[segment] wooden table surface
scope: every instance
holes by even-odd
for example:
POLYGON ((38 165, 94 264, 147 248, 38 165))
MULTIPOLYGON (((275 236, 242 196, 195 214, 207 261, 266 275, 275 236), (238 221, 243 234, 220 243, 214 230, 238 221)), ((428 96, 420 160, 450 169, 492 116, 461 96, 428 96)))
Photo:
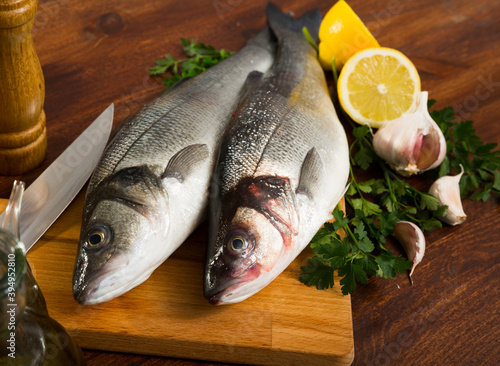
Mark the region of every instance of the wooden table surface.
MULTIPOLYGON (((7 198, 14 178, 31 183, 112 101, 116 105, 114 129, 128 116, 164 89, 157 81, 148 77, 148 67, 167 52, 180 57, 179 37, 196 38, 217 48, 237 50, 266 23, 264 13, 266 1, 220 0, 200 1, 148 0, 111 0, 107 1, 41 0, 34 28, 35 45, 45 76, 49 155, 39 169, 19 177, 0 177, 0 197, 7 198)), ((426 235, 427 249, 423 261, 416 269, 411 287, 405 274, 394 280, 371 279, 356 290, 352 297, 355 349, 355 365, 494 365, 500 358, 499 284, 500 206, 498 198, 487 203, 465 200, 463 206, 469 218, 462 226, 437 230, 426 235)), ((349 4, 364 21, 383 46, 399 49, 414 62, 420 73, 423 90, 428 90, 431 98, 437 100, 436 108, 451 106, 462 119, 472 119, 479 135, 488 143, 500 142, 500 2, 488 0, 350 0, 349 4)), ((221 365, 216 363, 84 350, 89 365, 221 365)), ((334 1, 276 0, 283 9, 300 14, 316 5, 325 14, 334 1)))

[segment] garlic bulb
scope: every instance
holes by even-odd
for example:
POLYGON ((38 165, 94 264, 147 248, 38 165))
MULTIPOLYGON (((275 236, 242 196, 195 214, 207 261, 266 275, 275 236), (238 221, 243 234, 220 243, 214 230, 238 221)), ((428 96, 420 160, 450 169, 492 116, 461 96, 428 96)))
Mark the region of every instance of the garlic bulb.
POLYGON ((410 274, 410 280, 416 266, 420 263, 423 258, 425 251, 426 243, 424 235, 421 229, 416 225, 408 221, 401 221, 396 223, 392 234, 402 245, 406 253, 409 260, 414 262, 410 274))
POLYGON ((462 165, 460 165, 462 170, 460 174, 453 176, 443 176, 435 181, 430 188, 429 193, 439 200, 440 204, 448 206, 445 217, 439 217, 440 220, 450 225, 454 226, 463 223, 467 217, 463 209, 460 194, 459 182, 464 172, 462 165))
POLYGON ((421 92, 416 111, 405 115, 387 123, 376 132, 373 139, 373 146, 376 153, 387 162, 395 171, 404 176, 408 176, 419 173, 426 170, 432 169, 441 164, 446 154, 446 142, 443 133, 437 124, 430 115, 427 108, 428 92, 421 92))

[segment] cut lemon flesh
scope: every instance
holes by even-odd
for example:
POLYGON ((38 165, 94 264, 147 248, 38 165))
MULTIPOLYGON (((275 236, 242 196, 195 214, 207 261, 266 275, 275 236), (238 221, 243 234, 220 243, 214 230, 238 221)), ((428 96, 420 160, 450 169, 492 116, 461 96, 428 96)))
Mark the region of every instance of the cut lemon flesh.
POLYGON ((352 55, 361 50, 367 48, 378 47, 379 44, 361 20, 347 3, 343 0, 339 0, 327 13, 321 23, 319 31, 319 60, 322 66, 326 70, 332 70, 332 59, 335 58, 336 66, 338 71, 352 55))
POLYGON ((357 53, 346 62, 340 74, 337 87, 340 103, 348 115, 356 122, 378 128, 390 121, 415 110, 420 89, 420 79, 417 70, 411 61, 399 51, 390 48, 378 47, 363 50, 357 53))

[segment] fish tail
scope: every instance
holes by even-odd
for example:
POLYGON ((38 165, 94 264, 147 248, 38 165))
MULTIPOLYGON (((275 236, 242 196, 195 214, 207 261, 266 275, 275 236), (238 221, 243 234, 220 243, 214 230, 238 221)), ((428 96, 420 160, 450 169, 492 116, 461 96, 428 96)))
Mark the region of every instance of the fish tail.
POLYGON ((281 30, 284 29, 288 29, 300 34, 302 34, 304 26, 306 27, 312 38, 318 43, 318 35, 322 17, 321 13, 319 9, 315 9, 306 13, 302 17, 295 19, 289 14, 284 12, 276 5, 269 1, 266 11, 269 25, 278 38, 280 38, 281 30))

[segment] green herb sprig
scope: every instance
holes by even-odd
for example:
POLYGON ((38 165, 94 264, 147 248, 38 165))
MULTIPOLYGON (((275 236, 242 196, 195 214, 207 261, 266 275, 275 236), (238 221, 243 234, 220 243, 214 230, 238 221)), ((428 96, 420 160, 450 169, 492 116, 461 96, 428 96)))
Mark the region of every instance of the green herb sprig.
POLYGON ((300 281, 310 285, 315 285, 319 290, 334 286, 334 270, 338 270, 338 274, 342 277, 340 281, 342 293, 346 295, 353 292, 356 288, 356 282, 367 283, 368 276, 375 275, 386 278, 395 278, 397 273, 402 273, 411 268, 412 263, 403 257, 397 257, 384 247, 385 236, 392 232, 394 225, 398 220, 396 215, 386 212, 377 216, 380 221, 377 223, 372 216, 368 216, 361 210, 356 210, 354 218, 348 219, 339 207, 332 212, 335 219, 334 223, 325 223, 324 227, 317 233, 311 242, 311 246, 315 253, 314 257, 308 259, 308 265, 301 268, 303 272, 300 276, 300 281), (346 234, 343 239, 339 234, 340 230, 346 234))
MULTIPOLYGON (((460 181, 460 188, 462 199, 467 197, 473 200, 478 200, 487 201, 495 195, 500 193, 500 150, 494 150, 498 144, 494 143, 485 144, 477 134, 472 121, 465 121, 457 122, 452 107, 442 109, 431 112, 433 118, 440 127, 447 141, 447 155, 444 160, 439 169, 439 177, 449 174, 451 170, 456 173, 461 172, 461 165, 465 171, 460 181)), ((429 109, 435 102, 435 100, 429 100, 429 109)))
POLYGON ((152 76, 167 74, 166 78, 162 83, 168 88, 184 78, 193 77, 199 74, 218 63, 231 56, 232 52, 223 49, 217 50, 212 46, 193 40, 189 41, 188 39, 182 38, 180 40, 185 54, 188 58, 177 60, 169 53, 163 58, 156 61, 156 65, 149 69, 149 74, 152 76))
POLYGON ((366 215, 379 215, 384 209, 388 212, 396 212, 400 220, 415 222, 424 232, 443 227, 437 217, 445 215, 447 206, 439 206, 439 201, 433 196, 411 186, 408 182, 391 171, 383 160, 377 156, 373 149, 372 142, 372 136, 367 126, 358 126, 353 129, 353 133, 356 138, 352 144, 350 153, 351 159, 351 184, 347 194, 347 202, 355 209, 362 209, 366 215), (374 163, 382 174, 382 178, 372 179, 362 182, 356 182, 352 166, 357 167, 362 170, 367 170, 374 163), (362 193, 370 193, 372 200, 365 200, 362 193), (349 199, 349 195, 359 195, 357 199, 349 199))

